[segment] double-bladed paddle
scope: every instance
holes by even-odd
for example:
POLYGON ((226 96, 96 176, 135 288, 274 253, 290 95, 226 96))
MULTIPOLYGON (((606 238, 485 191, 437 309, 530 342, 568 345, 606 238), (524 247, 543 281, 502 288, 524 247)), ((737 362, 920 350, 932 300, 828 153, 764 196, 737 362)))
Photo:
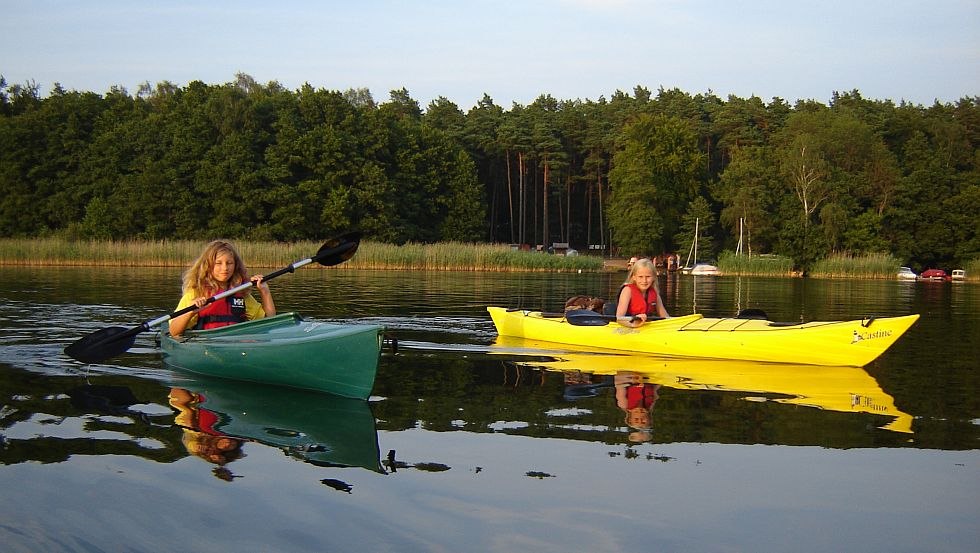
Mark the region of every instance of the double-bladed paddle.
MULTIPOLYGON (((198 309, 197 305, 192 305, 160 317, 146 321, 135 327, 129 328, 114 326, 101 329, 88 335, 66 347, 64 351, 68 356, 85 363, 96 363, 123 353, 134 344, 136 336, 174 318, 198 309)), ((337 265, 353 257, 359 245, 361 233, 357 231, 352 231, 325 242, 314 256, 296 262, 264 276, 263 281, 265 282, 314 262, 327 266, 337 265)), ((238 286, 220 293, 207 299, 206 305, 250 288, 255 284, 251 280, 238 286)))

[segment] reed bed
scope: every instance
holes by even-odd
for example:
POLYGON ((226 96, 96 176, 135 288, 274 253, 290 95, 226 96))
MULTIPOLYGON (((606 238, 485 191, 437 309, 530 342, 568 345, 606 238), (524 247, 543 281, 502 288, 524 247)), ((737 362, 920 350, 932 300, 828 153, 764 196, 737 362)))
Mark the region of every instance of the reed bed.
MULTIPOLYGON (((476 244, 455 242, 432 244, 411 243, 400 245, 363 241, 356 255, 341 267, 368 269, 483 271, 598 272, 603 271, 603 259, 591 256, 563 256, 515 250, 505 245, 476 244)), ((181 240, 140 241, 136 240, 117 241, 105 240, 80 241, 58 238, 15 239, 0 239, 0 265, 69 266, 142 266, 185 267, 199 255, 207 241, 181 240)), ((810 273, 814 277, 893 279, 901 262, 889 254, 874 253, 861 256, 839 254, 817 262, 810 273)), ((282 267, 316 253, 323 242, 305 241, 289 243, 234 241, 250 267, 282 267)), ((719 255, 718 267, 723 274, 750 276, 789 276, 793 274, 791 258, 773 255, 736 256, 731 250, 719 255)), ((964 266, 969 280, 980 280, 980 258, 974 258, 964 266)))
POLYGON ((375 269, 500 271, 597 272, 603 269, 602 258, 586 256, 562 256, 533 252, 512 250, 509 246, 452 242, 432 244, 409 243, 402 245, 395 245, 370 242, 362 244, 356 257, 348 263, 349 267, 375 269))
POLYGON ((787 257, 768 254, 762 255, 738 255, 730 251, 725 251, 720 254, 718 264, 719 270, 722 274, 729 275, 756 276, 789 276, 793 274, 793 260, 787 257))
POLYGON ((55 238, 37 238, 35 239, 0 239, 0 263, 8 265, 41 265, 64 266, 80 265, 99 266, 183 266, 189 264, 202 250, 204 243, 192 241, 120 241, 102 240, 80 241, 55 238))
POLYGON ((966 280, 980 280, 980 256, 967 262, 963 269, 966 271, 966 280))
POLYGON ((859 278, 882 279, 895 279, 902 262, 890 254, 882 253, 871 253, 859 256, 855 256, 845 253, 833 255, 816 263, 810 273, 812 276, 828 278, 859 278))
MULTIPOLYGON (((433 270, 595 272, 603 270, 603 260, 597 257, 585 256, 561 256, 513 250, 508 246, 464 243, 416 244, 395 245, 362 241, 356 256, 342 265, 347 268, 433 270)), ((200 254, 206 242, 189 240, 137 241, 77 241, 58 238, 0 239, 0 264, 8 265, 83 266, 150 266, 185 267, 200 254)), ((234 241, 249 267, 281 267, 316 253, 323 242, 306 241, 290 243, 234 241)))

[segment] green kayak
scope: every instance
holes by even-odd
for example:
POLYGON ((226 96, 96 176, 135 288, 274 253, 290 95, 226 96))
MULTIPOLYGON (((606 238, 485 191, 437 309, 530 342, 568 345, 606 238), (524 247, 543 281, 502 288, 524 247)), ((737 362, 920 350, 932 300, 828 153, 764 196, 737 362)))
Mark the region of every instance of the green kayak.
POLYGON ((305 320, 296 312, 279 315, 210 330, 186 331, 180 338, 173 338, 165 329, 161 333, 161 345, 165 363, 176 369, 211 376, 319 391, 352 398, 367 399, 372 390, 379 361, 383 327, 378 325, 345 325, 305 320))

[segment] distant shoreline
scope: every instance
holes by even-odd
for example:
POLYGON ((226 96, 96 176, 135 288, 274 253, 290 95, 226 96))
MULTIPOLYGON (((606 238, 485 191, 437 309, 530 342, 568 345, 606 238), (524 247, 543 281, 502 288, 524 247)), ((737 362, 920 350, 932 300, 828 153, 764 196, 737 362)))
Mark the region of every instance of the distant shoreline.
MULTIPOLYGON (((362 240, 355 256, 337 267, 354 269, 512 272, 543 272, 612 273, 626 271, 628 259, 621 257, 606 258, 586 255, 567 256, 517 250, 502 244, 444 243, 395 245, 362 240)), ((76 241, 57 238, 15 239, 0 239, 0 266, 97 267, 187 267, 199 254, 207 242, 190 240, 141 241, 137 240, 109 241, 76 241)), ((897 279, 898 260, 886 254, 868 254, 855 257, 843 255, 821 260, 809 274, 815 278, 872 279, 897 279)), ((312 241, 290 243, 240 241, 234 242, 249 267, 282 267, 314 255, 324 243, 312 241)), ((719 276, 760 276, 784 278, 800 278, 800 273, 793 271, 789 258, 760 254, 751 258, 724 251, 718 260, 719 276)), ((974 261, 965 267, 968 281, 980 281, 980 262, 974 261)))

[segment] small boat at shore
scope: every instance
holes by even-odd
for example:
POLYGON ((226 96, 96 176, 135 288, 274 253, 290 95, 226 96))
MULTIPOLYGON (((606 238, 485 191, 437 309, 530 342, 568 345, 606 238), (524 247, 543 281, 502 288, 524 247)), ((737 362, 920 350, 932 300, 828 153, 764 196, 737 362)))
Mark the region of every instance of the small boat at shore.
POLYGON ((898 280, 917 280, 918 276, 911 268, 904 266, 899 268, 897 275, 898 280))
POLYGON ((780 323, 758 318, 711 318, 696 314, 653 320, 635 328, 618 324, 616 316, 602 315, 585 309, 552 315, 538 311, 514 310, 492 306, 487 308, 499 335, 612 350, 620 350, 674 357, 737 360, 815 365, 863 367, 881 355, 903 335, 919 318, 918 314, 896 317, 878 318, 874 317, 847 321, 817 321, 802 323, 780 323))
POLYGON ((950 282, 952 279, 943 269, 927 269, 918 276, 918 280, 937 282, 950 282))
POLYGON ((719 268, 717 266, 705 263, 699 263, 690 269, 689 274, 696 276, 716 276, 720 274, 719 268))
POLYGON ((337 324, 306 320, 297 313, 286 313, 275 316, 214 329, 187 331, 177 338, 162 330, 160 340, 165 363, 175 369, 208 376, 263 383, 324 392, 357 399, 367 399, 372 391, 380 355, 383 327, 378 325, 352 324, 337 324))

